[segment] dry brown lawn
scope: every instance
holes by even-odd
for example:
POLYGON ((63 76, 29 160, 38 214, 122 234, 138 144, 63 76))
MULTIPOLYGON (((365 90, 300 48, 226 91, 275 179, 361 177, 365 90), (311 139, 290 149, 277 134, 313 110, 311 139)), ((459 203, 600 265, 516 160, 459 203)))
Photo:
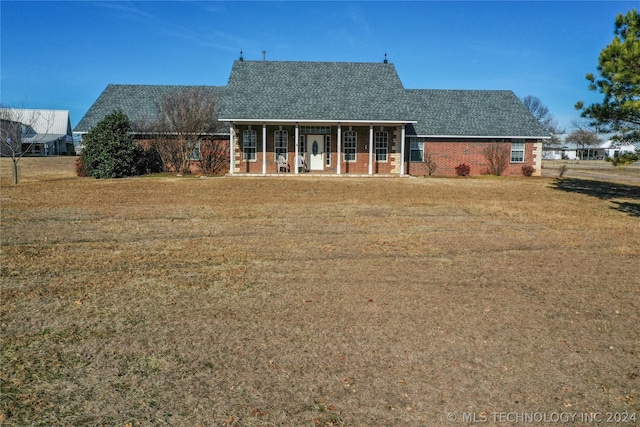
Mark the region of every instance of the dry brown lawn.
MULTIPOLYGON (((2 385, 0 415, 3 425, 127 426, 148 425, 198 426, 470 425, 469 416, 488 417, 489 424, 514 425, 523 423, 493 422, 495 413, 581 414, 600 413, 603 425, 608 412, 640 416, 640 187, 632 183, 546 178, 284 178, 142 178, 103 180, 73 177, 73 158, 21 160, 21 183, 12 186, 7 159, 1 159, 1 271, 2 277, 0 370, 2 385)), ((628 417, 625 426, 639 423, 628 417)))

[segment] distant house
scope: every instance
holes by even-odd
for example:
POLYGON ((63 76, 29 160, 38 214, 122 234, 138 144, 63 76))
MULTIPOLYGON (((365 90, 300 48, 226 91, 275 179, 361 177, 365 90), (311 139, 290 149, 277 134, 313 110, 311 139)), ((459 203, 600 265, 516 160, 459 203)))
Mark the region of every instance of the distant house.
POLYGON ((555 147, 549 147, 544 149, 543 159, 546 160, 603 160, 608 157, 611 158, 624 153, 633 153, 637 150, 640 150, 640 143, 617 143, 611 139, 612 134, 606 134, 601 137, 608 140, 595 146, 589 146, 581 147, 574 144, 565 144, 555 147))
POLYGON ((568 143, 558 146, 545 148, 543 152, 543 160, 602 160, 605 156, 605 150, 599 146, 587 146, 583 147, 572 143, 568 143))
MULTIPOLYGON (((505 175, 520 175, 522 166, 531 165, 540 175, 542 155, 542 141, 550 135, 536 120, 513 92, 501 90, 437 90, 405 89, 392 63, 373 63, 272 61, 241 61, 234 62, 227 86, 209 87, 218 97, 219 119, 228 124, 227 138, 230 153, 229 174, 268 174, 287 170, 294 174, 304 171, 317 174, 400 175, 425 175, 427 171, 425 160, 430 157, 437 164, 436 175, 455 175, 455 167, 462 163, 469 164, 472 174, 483 174, 489 166, 482 149, 493 143, 502 143, 510 151, 510 160, 505 175), (301 158, 305 168, 294 167, 301 158)), ((109 85, 75 128, 75 132, 86 133, 107 114, 121 108, 135 124, 153 120, 156 105, 163 95, 181 86, 109 85)))
POLYGON ((625 153, 634 153, 640 149, 640 143, 616 143, 612 140, 608 140, 600 146, 604 153, 606 157, 612 158, 625 153))
POLYGON ((22 131, 22 127, 21 123, 13 120, 11 114, 2 114, 0 121, 0 156, 9 156, 22 154, 22 146, 21 141, 22 131))
MULTIPOLYGON (((17 151, 26 156, 74 155, 73 139, 70 118, 68 110, 26 109, 14 109, 8 108, 2 115, 11 118, 11 122, 20 126, 19 137, 16 132, 13 139, 21 138, 21 146, 17 151)), ((11 155, 4 146, 1 155, 11 155)))

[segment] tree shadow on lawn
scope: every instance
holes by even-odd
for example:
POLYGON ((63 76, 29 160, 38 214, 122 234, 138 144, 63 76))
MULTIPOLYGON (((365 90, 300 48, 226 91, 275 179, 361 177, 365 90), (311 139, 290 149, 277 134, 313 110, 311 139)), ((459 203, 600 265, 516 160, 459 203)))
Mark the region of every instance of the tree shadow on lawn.
MULTIPOLYGON (((640 200, 640 186, 636 186, 597 180, 587 180, 572 178, 557 178, 554 183, 554 188, 558 190, 569 192, 584 194, 604 200, 609 200, 621 198, 626 199, 640 200)), ((616 205, 611 208, 628 214, 632 216, 640 217, 640 203, 612 201, 616 205)))

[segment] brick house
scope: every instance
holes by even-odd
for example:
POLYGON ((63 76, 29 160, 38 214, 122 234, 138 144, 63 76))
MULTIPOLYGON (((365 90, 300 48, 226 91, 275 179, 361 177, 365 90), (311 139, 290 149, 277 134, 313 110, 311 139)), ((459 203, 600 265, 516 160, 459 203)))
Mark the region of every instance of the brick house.
MULTIPOLYGON (((219 120, 226 123, 229 132, 218 137, 228 139, 230 157, 229 174, 273 174, 281 172, 342 175, 347 174, 370 175, 426 175, 427 171, 425 159, 429 157, 437 164, 435 175, 455 175, 455 167, 463 162, 471 167, 471 175, 484 173, 489 165, 482 149, 497 142, 509 148, 510 161, 504 175, 520 175, 522 166, 531 165, 540 174, 543 139, 550 136, 512 91, 440 90, 405 89, 392 63, 299 62, 295 61, 245 61, 241 59, 234 62, 227 86, 212 86, 218 100, 219 120), (296 167, 299 160, 304 168, 296 167)), ((109 85, 77 126, 75 132, 85 133, 113 109, 121 108, 133 122, 151 120, 154 106, 161 94, 180 87, 173 86, 109 85)))

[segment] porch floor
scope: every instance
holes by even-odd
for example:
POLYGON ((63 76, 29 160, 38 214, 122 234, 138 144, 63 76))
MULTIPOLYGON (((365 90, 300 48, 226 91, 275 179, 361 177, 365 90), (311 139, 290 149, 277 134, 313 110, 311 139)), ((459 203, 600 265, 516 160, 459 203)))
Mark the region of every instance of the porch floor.
POLYGON ((260 173, 236 173, 231 174, 227 172, 226 176, 231 177, 285 177, 290 178, 294 177, 309 178, 329 177, 336 178, 409 178, 412 176, 405 174, 406 175, 392 174, 373 174, 347 173, 338 174, 334 173, 313 172, 294 174, 296 173, 268 173, 264 174, 260 173))

